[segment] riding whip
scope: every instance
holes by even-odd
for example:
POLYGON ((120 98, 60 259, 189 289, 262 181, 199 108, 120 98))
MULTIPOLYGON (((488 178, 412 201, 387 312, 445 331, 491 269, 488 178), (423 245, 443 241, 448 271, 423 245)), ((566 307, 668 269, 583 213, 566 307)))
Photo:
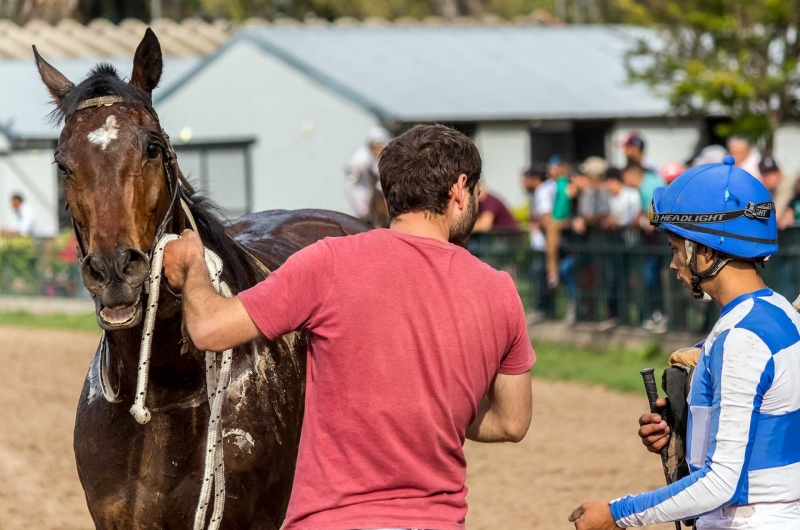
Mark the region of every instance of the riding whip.
MULTIPOLYGON (((651 413, 658 413, 657 407, 658 391, 655 379, 653 368, 647 368, 640 371, 644 384, 648 400, 651 413)), ((666 445, 660 452, 663 469, 667 485, 671 484, 670 476, 667 465, 668 463, 668 448, 666 445)), ((680 522, 676 521, 674 522, 676 530, 681 530, 680 522)))

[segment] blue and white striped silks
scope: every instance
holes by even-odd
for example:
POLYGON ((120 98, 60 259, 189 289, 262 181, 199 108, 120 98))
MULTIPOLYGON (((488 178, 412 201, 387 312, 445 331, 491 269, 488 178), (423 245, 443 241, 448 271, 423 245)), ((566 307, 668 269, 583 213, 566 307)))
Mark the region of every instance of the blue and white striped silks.
POLYGON ((787 300, 768 288, 735 298, 723 308, 720 319, 703 345, 702 354, 694 374, 689 400, 687 453, 691 474, 678 482, 651 492, 616 500, 611 505, 612 514, 620 527, 635 527, 696 517, 733 505, 800 501, 800 316, 787 300))

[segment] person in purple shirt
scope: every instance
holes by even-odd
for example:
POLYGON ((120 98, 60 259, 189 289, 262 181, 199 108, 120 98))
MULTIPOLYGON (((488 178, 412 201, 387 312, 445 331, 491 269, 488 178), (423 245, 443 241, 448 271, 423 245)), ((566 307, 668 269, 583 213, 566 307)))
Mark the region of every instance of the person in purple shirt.
POLYGON ((478 184, 479 190, 478 202, 479 217, 472 232, 485 232, 497 230, 508 230, 519 229, 519 225, 509 210, 501 200, 487 191, 486 188, 478 184))

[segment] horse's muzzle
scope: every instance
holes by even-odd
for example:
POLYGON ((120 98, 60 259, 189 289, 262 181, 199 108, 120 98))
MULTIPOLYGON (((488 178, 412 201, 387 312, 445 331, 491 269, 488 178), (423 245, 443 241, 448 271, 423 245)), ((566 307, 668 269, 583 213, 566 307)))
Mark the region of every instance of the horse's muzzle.
POLYGON ((96 314, 100 327, 106 330, 124 329, 136 326, 141 320, 142 311, 140 298, 144 283, 149 274, 149 260, 145 254, 135 249, 125 246, 120 246, 113 253, 90 252, 82 262, 81 271, 84 284, 95 299, 97 309, 96 314))

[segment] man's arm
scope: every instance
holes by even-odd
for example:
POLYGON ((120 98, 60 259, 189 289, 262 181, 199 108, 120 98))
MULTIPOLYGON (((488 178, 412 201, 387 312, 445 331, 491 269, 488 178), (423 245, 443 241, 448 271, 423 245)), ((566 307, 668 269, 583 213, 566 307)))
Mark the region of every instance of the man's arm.
POLYGON ((491 230, 493 226, 494 222, 495 214, 490 211, 486 211, 479 216, 473 228, 473 232, 487 232, 491 230))
POLYGON ((166 248, 163 262, 164 272, 171 287, 182 290, 184 315, 191 340, 199 350, 220 352, 258 338, 261 334, 258 328, 245 310, 238 297, 226 298, 215 291, 206 267, 203 246, 198 236, 194 232, 186 230, 180 239, 169 243, 166 248))
POLYGON ((472 441, 487 443, 504 442, 508 441, 516 443, 522 440, 527 432, 530 425, 532 413, 532 394, 530 373, 526 371, 522 374, 514 375, 497 374, 490 386, 488 393, 479 403, 476 418, 466 431, 466 437, 472 441))

